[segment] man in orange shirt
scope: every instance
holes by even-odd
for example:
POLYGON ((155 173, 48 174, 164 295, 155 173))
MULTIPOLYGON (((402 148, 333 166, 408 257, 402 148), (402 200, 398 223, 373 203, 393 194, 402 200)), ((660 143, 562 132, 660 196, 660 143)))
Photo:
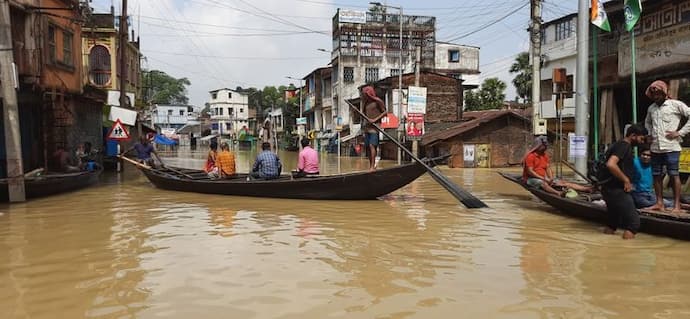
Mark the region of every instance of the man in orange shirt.
POLYGON ((546 136, 540 136, 535 139, 534 147, 526 154, 523 160, 523 182, 532 187, 540 188, 555 195, 562 196, 564 193, 553 187, 565 187, 573 189, 577 191, 592 192, 591 186, 587 186, 555 179, 550 166, 550 159, 546 151, 548 147, 548 141, 546 136))
POLYGON ((230 152, 228 143, 224 142, 221 145, 221 150, 216 156, 216 164, 217 170, 212 178, 227 178, 235 174, 236 171, 235 166, 235 162, 234 153, 230 152))

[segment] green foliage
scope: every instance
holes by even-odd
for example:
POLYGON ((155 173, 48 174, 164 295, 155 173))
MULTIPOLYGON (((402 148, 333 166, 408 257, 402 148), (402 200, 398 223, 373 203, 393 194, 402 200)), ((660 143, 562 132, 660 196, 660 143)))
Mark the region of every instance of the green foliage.
POLYGON ((464 98, 465 100, 465 110, 469 111, 473 111, 495 109, 502 109, 505 96, 505 89, 508 86, 497 78, 489 78, 484 80, 484 81, 479 89, 465 92, 464 98))
POLYGON ((187 94, 187 86, 191 85, 191 82, 186 78, 177 79, 169 75, 162 71, 156 70, 142 70, 142 77, 144 85, 146 88, 145 96, 148 103, 153 104, 187 105, 189 101, 187 94))
POLYGON ((510 74, 516 74, 514 79, 512 81, 513 85, 515 86, 518 97, 522 98, 523 103, 527 103, 531 100, 531 96, 532 76, 531 67, 529 63, 529 54, 526 52, 522 52, 516 57, 515 61, 511 66, 509 70, 510 74))

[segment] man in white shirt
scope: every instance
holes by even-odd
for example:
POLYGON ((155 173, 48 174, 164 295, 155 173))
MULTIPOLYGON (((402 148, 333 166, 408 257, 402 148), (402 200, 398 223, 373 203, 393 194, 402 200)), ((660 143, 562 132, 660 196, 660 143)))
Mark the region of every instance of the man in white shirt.
POLYGON ((651 151, 652 155, 652 171, 654 178, 654 188, 656 195, 656 204, 650 208, 657 210, 663 210, 663 188, 664 166, 667 173, 673 181, 672 185, 674 196, 674 205, 673 212, 681 212, 680 197, 681 184, 679 174, 679 161, 682 137, 690 132, 690 120, 680 129, 681 120, 690 118, 690 109, 687 105, 680 101, 672 99, 668 96, 668 87, 666 83, 658 80, 652 83, 645 92, 646 96, 655 102, 648 108, 645 125, 652 137, 651 151))

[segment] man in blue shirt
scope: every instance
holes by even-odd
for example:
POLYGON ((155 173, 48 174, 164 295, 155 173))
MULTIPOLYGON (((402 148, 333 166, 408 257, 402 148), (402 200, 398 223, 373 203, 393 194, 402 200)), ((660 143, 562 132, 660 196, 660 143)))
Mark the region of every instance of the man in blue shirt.
POLYGON ((279 177, 282 169, 282 165, 279 158, 275 153, 271 152, 271 144, 265 141, 262 145, 262 151, 257 157, 252 169, 251 175, 253 178, 270 180, 268 179, 275 179, 279 177))
MULTIPOLYGON (((651 160, 651 151, 647 148, 639 148, 640 156, 633 159, 633 161, 635 172, 634 171, 633 181, 634 189, 632 193, 631 192, 636 208, 648 208, 656 204, 656 196, 653 187, 653 180, 651 160)), ((672 208, 673 204, 670 200, 664 199, 664 206, 672 208)))

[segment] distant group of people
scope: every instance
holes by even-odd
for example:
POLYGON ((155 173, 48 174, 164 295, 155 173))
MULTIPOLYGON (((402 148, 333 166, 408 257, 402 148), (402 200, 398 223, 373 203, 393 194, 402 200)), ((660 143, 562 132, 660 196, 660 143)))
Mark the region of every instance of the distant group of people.
MULTIPOLYGON (((675 213, 684 213, 680 199, 680 191, 679 162, 682 137, 690 132, 690 108, 682 102, 669 97, 667 84, 662 81, 655 81, 645 90, 645 95, 653 101, 648 109, 644 124, 632 124, 625 130, 623 139, 611 145, 605 153, 605 160, 598 176, 598 184, 607 207, 609 219, 604 233, 614 234, 618 228, 623 229, 623 239, 633 239, 640 226, 640 218, 637 209, 663 210, 669 208, 675 213), (673 201, 663 198, 663 180, 665 175, 670 176, 673 193, 673 201), (685 120, 686 124, 679 126, 685 120)), ((524 159, 523 181, 528 185, 539 188, 555 195, 563 195, 562 187, 591 192, 591 187, 562 181, 555 179, 550 171, 548 155, 545 154, 547 143, 545 137, 539 137, 524 159)))
POLYGON ((59 145, 53 155, 58 171, 63 172, 76 172, 88 170, 93 170, 97 167, 96 160, 96 156, 98 152, 93 148, 91 142, 84 142, 77 146, 73 154, 72 154, 63 147, 59 145))

